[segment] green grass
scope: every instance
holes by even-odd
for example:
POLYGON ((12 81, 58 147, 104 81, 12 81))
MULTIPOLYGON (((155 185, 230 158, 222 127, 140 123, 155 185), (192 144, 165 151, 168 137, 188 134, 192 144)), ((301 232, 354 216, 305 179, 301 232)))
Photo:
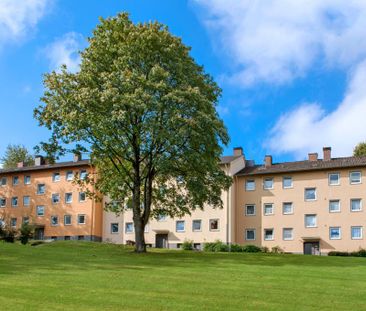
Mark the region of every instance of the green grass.
POLYGON ((174 251, 152 251, 147 254, 138 255, 121 246, 94 243, 69 241, 40 245, 35 247, 0 243, 0 310, 297 310, 366 310, 366 258, 319 257, 296 255, 205 253, 174 251))

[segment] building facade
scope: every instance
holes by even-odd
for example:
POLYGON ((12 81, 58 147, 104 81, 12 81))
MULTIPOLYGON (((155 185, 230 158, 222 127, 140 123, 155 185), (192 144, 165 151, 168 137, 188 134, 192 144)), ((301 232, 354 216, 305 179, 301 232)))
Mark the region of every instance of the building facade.
MULTIPOLYGON (((307 160, 294 162, 273 163, 271 156, 266 156, 263 164, 255 165, 253 161, 246 160, 241 148, 235 148, 232 156, 222 157, 220 165, 227 174, 233 177, 233 183, 229 190, 222 193, 223 209, 215 209, 207 205, 203 211, 197 210, 182 218, 161 217, 157 219, 151 219, 145 230, 145 240, 148 245, 154 247, 179 248, 185 240, 192 240, 196 249, 201 249, 204 243, 219 240, 226 243, 251 244, 267 248, 278 247, 286 252, 312 254, 325 254, 331 251, 356 251, 360 248, 366 248, 364 233, 366 226, 366 212, 363 205, 366 200, 366 157, 331 158, 331 148, 323 148, 323 156, 320 160, 317 154, 309 154, 307 160)), ((88 199, 71 180, 73 174, 80 174, 80 177, 94 171, 88 161, 76 158, 71 162, 48 165, 36 158, 35 166, 0 171, 0 213, 3 221, 9 221, 14 228, 18 228, 24 220, 36 224, 38 238, 71 239, 84 239, 125 244, 134 241, 134 229, 131 210, 119 215, 102 210, 104 203, 88 199)))

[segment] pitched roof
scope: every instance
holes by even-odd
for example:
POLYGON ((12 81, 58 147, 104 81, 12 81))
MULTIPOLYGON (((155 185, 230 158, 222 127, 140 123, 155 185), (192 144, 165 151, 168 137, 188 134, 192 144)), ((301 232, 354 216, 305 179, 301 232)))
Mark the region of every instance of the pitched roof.
POLYGON ((229 163, 242 156, 237 155, 239 156, 222 156, 220 159, 220 164, 229 164, 229 163))
POLYGON ((63 162, 52 164, 46 164, 38 166, 27 166, 19 168, 4 169, 0 169, 0 174, 13 173, 20 172, 35 171, 53 169, 71 167, 76 167, 88 165, 90 164, 90 160, 80 160, 82 161, 72 162, 74 161, 63 162))
POLYGON ((243 169, 236 174, 238 176, 255 175, 274 174, 278 173, 310 171, 336 169, 357 167, 361 167, 366 166, 366 157, 345 157, 341 158, 333 158, 328 161, 321 160, 313 161, 304 160, 306 161, 285 162, 281 163, 275 163, 271 166, 266 168, 264 165, 260 165, 248 166, 243 169))

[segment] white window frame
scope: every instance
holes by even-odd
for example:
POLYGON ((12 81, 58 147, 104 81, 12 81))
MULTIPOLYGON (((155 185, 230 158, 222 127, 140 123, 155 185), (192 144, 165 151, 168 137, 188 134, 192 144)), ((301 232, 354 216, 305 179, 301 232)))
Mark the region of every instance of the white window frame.
POLYGON ((81 169, 79 175, 80 173, 79 177, 80 175, 80 180, 85 180, 87 178, 88 174, 87 170, 85 169, 81 169), (84 175, 86 176, 83 176, 84 175))
POLYGON ((115 223, 111 223, 110 226, 110 233, 113 234, 118 234, 119 232, 119 223, 117 222, 113 222, 115 223), (113 231, 113 226, 116 225, 117 225, 117 231, 113 231))
POLYGON ((167 221, 167 215, 163 214, 159 214, 157 217, 157 221, 159 222, 163 222, 167 221))
POLYGON ((246 180, 245 181, 245 191, 255 191, 256 189, 256 184, 255 179, 248 179, 246 180), (253 183, 254 187, 251 189, 248 188, 248 184, 250 183, 253 183))
POLYGON ((64 215, 64 225, 67 226, 71 226, 72 224, 72 215, 68 214, 64 215), (70 223, 66 223, 66 221, 65 221, 68 216, 70 219, 70 223))
POLYGON ((67 204, 71 204, 73 200, 73 193, 72 192, 69 192, 65 193, 65 203, 67 204), (68 195, 71 194, 71 199, 69 202, 67 199, 67 195, 68 195))
POLYGON ((12 185, 15 186, 19 185, 19 176, 13 176, 12 179, 12 185))
POLYGON ((273 241, 275 238, 274 228, 265 228, 263 234, 263 239, 266 241, 273 241), (266 231, 270 231, 268 230, 272 230, 272 238, 266 238, 266 231))
POLYGON ((1 197, 0 200, 0 207, 2 208, 6 207, 7 199, 5 197, 1 197))
POLYGON ((274 189, 274 178, 272 177, 266 177, 268 178, 264 178, 263 181, 263 189, 266 190, 270 190, 274 189), (271 187, 267 187, 266 183, 267 181, 271 181, 271 187))
POLYGON ((333 227, 329 227, 329 239, 332 240, 341 240, 342 235, 341 232, 341 227, 339 226, 331 226, 333 227), (332 237, 331 232, 331 231, 335 229, 338 229, 339 233, 339 236, 337 237, 332 237))
POLYGON ((363 227, 361 226, 351 226, 351 239, 354 240, 362 240, 363 238, 363 227), (352 230, 355 228, 360 228, 361 236, 359 237, 353 237, 352 230))
POLYGON ((283 177, 282 184, 283 189, 289 189, 293 188, 293 177, 288 176, 284 176, 286 177, 283 177), (285 186, 285 182, 284 184, 285 179, 291 179, 291 186, 285 186))
POLYGON ((329 173, 328 176, 328 185, 331 186, 339 186, 340 184, 340 173, 329 173), (331 183, 331 177, 332 175, 336 175, 338 178, 338 182, 334 184, 331 183))
POLYGON ((363 203, 361 198, 352 198, 354 199, 350 199, 350 211, 353 212, 361 212, 363 209, 363 203), (358 210, 353 210, 352 207, 352 201, 357 201, 355 200, 360 201, 360 209, 358 210))
POLYGON ((215 219, 209 219, 209 231, 213 232, 217 232, 220 231, 220 220, 217 218, 213 218, 215 219), (217 221, 217 229, 211 229, 211 224, 213 221, 217 221))
POLYGON ((305 228, 317 228, 317 214, 305 214, 304 219, 305 228), (307 225, 307 220, 306 222, 307 217, 311 217, 309 216, 314 216, 315 218, 315 224, 316 225, 312 226, 307 225))
POLYGON ((29 216, 23 216, 22 219, 22 223, 25 224, 29 224, 29 219, 30 221, 29 216))
POLYGON ((59 193, 53 193, 51 196, 52 205, 53 204, 60 204, 61 200, 60 195, 59 193), (54 198, 55 198, 58 197, 58 202, 54 202, 54 198))
POLYGON ((274 203, 264 203, 263 206, 263 212, 264 216, 274 215, 274 203), (271 205, 271 213, 266 213, 266 206, 268 206, 271 205))
POLYGON ((294 240, 293 228, 283 228, 282 233, 282 237, 284 241, 290 241, 294 240), (287 238, 285 236, 285 231, 287 230, 291 231, 291 237, 287 238))
POLYGON ((304 189, 304 199, 306 202, 310 202, 318 200, 317 199, 317 188, 315 187, 308 187, 304 189), (306 196, 306 191, 309 190, 310 190, 313 189, 315 190, 315 198, 313 199, 307 199, 306 196))
POLYGON ((86 223, 86 214, 78 214, 77 219, 78 225, 85 225, 86 223), (84 218, 84 222, 80 222, 80 216, 83 216, 84 218))
POLYGON ((86 202, 86 192, 82 191, 83 192, 79 192, 79 202, 82 202, 80 203, 86 202), (83 201, 81 198, 81 195, 84 194, 85 197, 83 201))
POLYGON ((74 172, 72 171, 67 171, 66 174, 65 178, 67 182, 68 181, 72 181, 74 178, 74 172), (70 175, 71 177, 71 178, 69 177, 70 175))
POLYGON ((349 174, 349 182, 351 185, 360 184, 362 183, 362 172, 360 171, 350 171, 349 174), (359 181, 354 182, 352 181, 352 177, 350 176, 355 173, 359 173, 360 177, 359 181))
POLYGON ((176 232, 180 233, 185 232, 185 221, 183 220, 177 220, 175 224, 175 226, 176 232), (178 223, 183 223, 183 229, 178 229, 178 223))
POLYGON ((133 222, 126 222, 125 225, 125 232, 126 234, 130 234, 134 233, 134 226, 133 222), (132 229, 129 231, 127 230, 128 226, 128 225, 132 225, 131 226, 132 229))
POLYGON ((195 219, 193 220, 192 221, 192 232, 201 232, 202 230, 202 220, 200 219, 195 219), (194 224, 195 222, 199 222, 200 226, 200 229, 196 229, 194 228, 194 224))
POLYGON ((24 197, 23 195, 23 206, 30 206, 31 199, 29 195, 25 195, 24 197), (29 200, 28 204, 25 204, 25 198, 29 198, 29 200))
POLYGON ((290 215, 294 214, 294 209, 293 202, 283 202, 282 205, 282 211, 283 215, 290 215), (284 210, 285 205, 287 205, 287 204, 291 205, 291 212, 285 212, 285 208, 284 210))
POLYGON ((329 200, 329 213, 340 213, 341 211, 341 204, 339 199, 335 199, 333 200, 329 200), (338 210, 331 210, 331 203, 335 203, 333 202, 338 202, 338 210))
POLYGON ((247 228, 249 229, 245 229, 245 240, 248 241, 255 241, 256 239, 256 229, 254 228, 247 228), (254 238, 252 239, 248 238, 248 233, 249 231, 253 231, 254 235, 254 238))
POLYGON ((44 217, 45 213, 45 206, 43 205, 37 205, 36 208, 36 213, 37 217, 44 217), (40 209, 42 209, 42 214, 39 213, 40 209))
POLYGON ((58 226, 59 224, 59 220, 57 215, 53 215, 51 217, 50 216, 51 226, 58 226), (56 219, 56 224, 53 223, 53 219, 56 219))
POLYGON ((14 217, 10 219, 10 224, 12 228, 16 228, 17 226, 17 219, 18 218, 14 217), (15 220, 15 222, 13 225, 13 220, 15 220))
POLYGON ((52 177, 52 181, 55 182, 60 182, 61 180, 61 176, 60 172, 54 172, 52 177))
POLYGON ((24 178, 24 185, 30 185, 31 183, 31 176, 29 175, 25 175, 24 178), (29 181, 26 180, 29 178, 29 181))
POLYGON ((256 205, 254 204, 246 204, 245 207, 245 216, 255 216, 256 214, 256 205), (249 207, 252 206, 253 208, 253 214, 248 213, 248 207, 249 207))
POLYGON ((44 195, 46 192, 46 185, 43 183, 39 184, 37 184, 37 195, 44 195), (43 186, 43 192, 40 192, 40 187, 43 186))
POLYGON ((18 207, 19 205, 19 200, 18 196, 15 196, 11 198, 11 206, 14 207, 18 207), (16 199, 16 204, 14 204, 14 199, 16 199))

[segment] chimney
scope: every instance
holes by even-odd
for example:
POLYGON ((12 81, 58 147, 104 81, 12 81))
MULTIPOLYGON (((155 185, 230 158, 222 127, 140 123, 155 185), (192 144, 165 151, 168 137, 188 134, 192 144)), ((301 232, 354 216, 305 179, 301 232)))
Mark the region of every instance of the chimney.
POLYGON ((24 166, 24 162, 22 161, 17 163, 17 168, 23 168, 24 166))
POLYGON ((312 162, 316 162, 318 159, 318 153, 309 153, 308 156, 308 160, 312 162))
POLYGON ((80 153, 74 153, 73 160, 73 162, 78 162, 82 160, 82 154, 80 153))
POLYGON ((35 157, 35 166, 40 166, 45 164, 45 162, 43 156, 38 155, 36 156, 35 157))
POLYGON ((265 158, 265 167, 267 168, 272 166, 272 156, 270 155, 266 155, 265 158))
POLYGON ((234 156, 242 156, 243 154, 243 148, 241 147, 235 147, 234 149, 233 147, 234 156))
POLYGON ((326 161, 330 161, 331 159, 331 147, 324 147, 323 150, 323 160, 326 161))

